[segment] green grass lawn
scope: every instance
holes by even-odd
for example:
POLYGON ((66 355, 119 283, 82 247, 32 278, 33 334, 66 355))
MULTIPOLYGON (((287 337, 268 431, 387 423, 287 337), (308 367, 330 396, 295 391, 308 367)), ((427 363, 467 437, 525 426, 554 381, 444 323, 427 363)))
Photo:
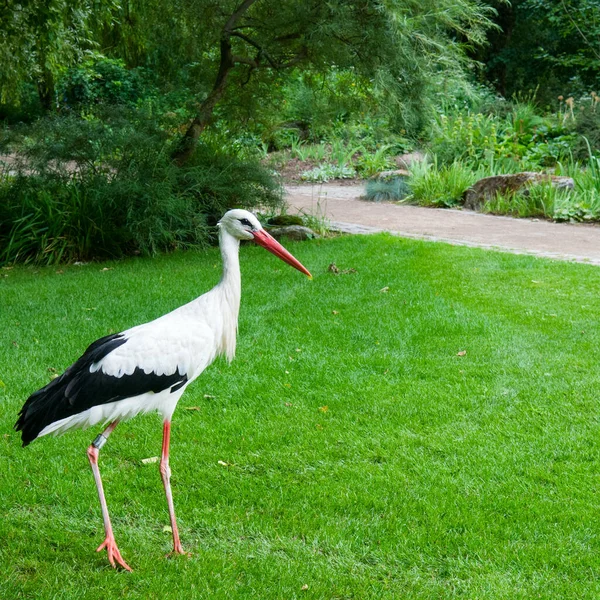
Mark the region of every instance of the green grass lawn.
POLYGON ((415 598, 600 598, 600 268, 375 235, 288 245, 314 275, 312 282, 257 247, 242 247, 243 292, 237 360, 230 366, 221 360, 212 365, 186 393, 174 415, 171 458, 173 492, 183 543, 192 557, 164 558, 171 547, 167 510, 157 464, 143 464, 142 459, 160 454, 161 424, 157 415, 142 416, 119 426, 102 452, 100 463, 117 542, 133 574, 111 569, 105 555, 93 552, 103 539, 101 514, 85 450, 98 430, 72 432, 60 438, 42 438, 24 450, 12 428, 18 410, 28 395, 70 364, 95 338, 155 318, 210 288, 221 274, 218 251, 57 268, 0 270, 0 595, 3 599, 196 598, 318 599, 415 598), (330 263, 357 272, 335 275, 327 270, 330 263))

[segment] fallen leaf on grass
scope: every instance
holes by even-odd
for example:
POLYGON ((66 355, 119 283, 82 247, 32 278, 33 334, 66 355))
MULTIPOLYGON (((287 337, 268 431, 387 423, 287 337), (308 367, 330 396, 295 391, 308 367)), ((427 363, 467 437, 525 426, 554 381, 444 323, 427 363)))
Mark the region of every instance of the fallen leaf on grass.
POLYGON ((338 315, 339 313, 340 312, 336 310, 332 310, 332 314, 334 315, 338 315))
POLYGON ((290 407, 294 406, 293 405, 293 404, 289 402, 285 402, 285 406, 290 407))
POLYGON ((462 350, 457 353, 457 356, 464 356, 468 353, 467 352, 466 350, 462 350))
POLYGON ((113 268, 104 267, 99 271, 103 272, 107 271, 114 270, 113 268))
POLYGON ((229 467, 227 466, 232 466, 231 464, 221 460, 217 461, 219 465, 229 467))
POLYGON ((324 405, 326 406, 323 406, 319 407, 319 411, 323 412, 324 413, 328 411, 328 406, 324 405))
POLYGON ((163 532, 167 532, 172 534, 172 527, 167 525, 168 526, 164 526, 162 530, 163 532))
POLYGON ((345 274, 353 274, 357 272, 356 269, 352 268, 346 269, 341 269, 333 262, 328 266, 328 271, 336 275, 345 274))
POLYGON ((161 459, 157 456, 153 456, 155 457, 151 457, 143 459, 140 461, 144 464, 152 464, 157 462, 161 459))
POLYGON ((194 406, 190 407, 184 407, 185 410, 192 411, 200 411, 201 409, 201 407, 197 406, 194 406))
POLYGON ((385 286, 378 291, 381 293, 385 293, 389 292, 390 289, 389 286, 385 286))
POLYGON ((301 588, 302 591, 305 591, 309 589, 309 588, 308 584, 304 584, 301 588))
POLYGON ((207 394, 204 394, 203 398, 204 397, 206 399, 215 399, 215 396, 207 394))

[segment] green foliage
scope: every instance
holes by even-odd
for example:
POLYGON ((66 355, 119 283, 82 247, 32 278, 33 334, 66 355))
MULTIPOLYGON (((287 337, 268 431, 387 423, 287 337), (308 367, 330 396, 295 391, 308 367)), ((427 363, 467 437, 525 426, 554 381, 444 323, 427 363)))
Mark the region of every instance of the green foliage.
POLYGON ((301 174, 301 178, 303 181, 324 183, 334 179, 350 179, 356 177, 356 172, 352 166, 345 165, 341 166, 336 164, 324 163, 316 167, 301 174))
POLYGON ((533 186, 522 192, 507 194, 498 194, 493 198, 489 199, 482 207, 482 211, 486 213, 508 215, 515 217, 533 217, 552 218, 555 212, 555 206, 565 204, 569 196, 567 191, 557 189, 549 184, 542 184, 533 186))
POLYGON ((473 171, 470 165, 460 161, 456 161, 448 165, 438 165, 435 156, 433 161, 425 160, 413 163, 410 168, 410 177, 408 182, 411 193, 409 200, 425 206, 452 208, 462 204, 464 192, 479 179, 483 176, 481 171, 477 172, 473 171))
POLYGON ((509 172, 518 162, 529 168, 552 166, 570 156, 573 148, 579 137, 569 131, 560 115, 541 116, 532 104, 515 103, 510 111, 503 117, 492 114, 476 113, 441 115, 434 123, 430 149, 442 163, 450 163, 456 160, 467 160, 475 166, 486 165, 494 170, 503 169, 502 164, 509 172))
POLYGON ((364 177, 370 177, 394 167, 393 159, 390 155, 391 144, 387 144, 379 147, 372 151, 362 148, 356 162, 357 171, 364 177))
POLYGON ((596 222, 600 221, 600 192, 597 188, 593 188, 588 191, 580 192, 573 196, 569 195, 562 195, 555 199, 552 214, 552 218, 557 221, 580 222, 596 222))
POLYGON ((57 87, 60 99, 59 106, 64 107, 90 108, 95 104, 102 103, 118 105, 122 104, 135 106, 139 99, 147 96, 155 90, 148 90, 148 85, 144 80, 140 69, 127 69, 123 60, 111 59, 101 56, 95 56, 94 58, 72 67, 62 76, 57 87))
POLYGON ((518 217, 541 217, 557 221, 580 222, 587 222, 600 221, 600 191, 598 187, 584 188, 579 181, 574 191, 558 189, 549 184, 535 185, 523 192, 505 195, 498 195, 485 203, 482 210, 487 213, 507 215, 518 217))
POLYGON ((418 4, 404 0, 383 3, 367 0, 358 7, 341 0, 324 3, 319 0, 299 3, 294 0, 253 2, 241 6, 235 1, 168 4, 155 0, 144 5, 143 10, 134 5, 124 6, 110 34, 111 43, 104 43, 119 57, 127 57, 128 64, 143 65, 153 69, 171 86, 178 85, 184 72, 189 75, 185 82, 197 91, 197 98, 207 98, 213 91, 219 104, 214 112, 218 119, 225 119, 231 127, 259 126, 262 137, 270 146, 279 149, 286 143, 280 139, 295 130, 301 137, 319 141, 325 130, 368 116, 381 119, 390 130, 417 132, 426 121, 442 78, 446 81, 460 79, 469 63, 464 54, 464 45, 456 43, 456 35, 466 44, 482 44, 492 11, 478 2, 467 0, 427 0, 418 4), (223 64, 230 68, 225 95, 222 87, 212 87, 223 64), (231 44, 230 60, 223 62, 223 38, 231 44), (223 27, 234 13, 237 20, 235 31, 225 31, 223 27), (135 30, 129 28, 134 20, 135 30))
POLYGON ((600 54, 597 43, 600 33, 600 6, 597 0, 563 0, 552 2, 541 0, 514 0, 510 2, 494 2, 499 11, 495 21, 500 26, 500 30, 490 30, 488 36, 489 44, 476 50, 474 54, 485 66, 486 77, 504 97, 511 97, 515 94, 536 90, 538 99, 545 104, 553 103, 558 95, 575 96, 596 88, 600 80, 600 54))
POLYGON ((13 102, 17 104, 21 101, 24 84, 34 83, 37 88, 41 104, 46 111, 56 106, 55 88, 56 78, 63 69, 82 60, 86 53, 98 45, 98 32, 113 19, 119 5, 112 0, 97 2, 90 0, 33 0, 24 3, 13 0, 7 0, 2 7, 3 17, 0 21, 0 63, 0 103, 13 102))
POLYGON ((572 149, 573 157, 580 160, 587 160, 589 153, 589 147, 593 152, 600 153, 600 98, 594 91, 590 94, 586 94, 577 100, 573 100, 573 118, 570 113, 564 102, 560 102, 559 108, 559 112, 575 134, 579 134, 577 139, 572 145, 572 149))
POLYGON ((28 146, 28 160, 17 177, 5 173, 0 186, 0 263, 25 262, 52 263, 108 256, 116 257, 134 253, 153 254, 160 251, 203 246, 210 240, 207 224, 212 224, 229 207, 279 206, 281 198, 279 187, 268 172, 255 161, 239 158, 216 147, 201 144, 186 168, 177 168, 169 158, 169 145, 165 135, 152 120, 137 116, 137 122, 121 114, 122 120, 115 116, 110 120, 92 118, 84 120, 71 116, 57 118, 40 123, 39 138, 21 141, 28 146))
POLYGON ((372 179, 367 182, 364 199, 375 202, 392 201, 401 201, 410 194, 410 188, 404 177, 396 177, 390 180, 372 179))

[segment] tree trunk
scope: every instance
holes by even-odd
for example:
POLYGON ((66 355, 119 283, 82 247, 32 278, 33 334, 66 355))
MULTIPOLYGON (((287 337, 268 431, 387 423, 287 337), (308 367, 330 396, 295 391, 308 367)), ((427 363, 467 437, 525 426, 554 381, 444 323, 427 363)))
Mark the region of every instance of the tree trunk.
POLYGON ((236 58, 232 53, 231 38, 234 27, 239 19, 256 0, 244 0, 230 17, 221 32, 220 51, 220 66, 213 87, 207 97, 200 105, 198 113, 192 121, 182 139, 172 154, 173 162, 182 167, 192 156, 199 138, 210 122, 216 105, 223 95, 226 88, 229 73, 236 63, 236 58))
POLYGON ((53 74, 46 64, 46 58, 45 54, 42 54, 40 63, 41 71, 41 76, 37 84, 38 94, 41 105, 45 112, 48 112, 53 110, 55 106, 55 87, 53 74))
POLYGON ((173 160, 180 166, 184 165, 191 157, 201 134, 208 125, 211 119, 215 107, 217 103, 221 98, 225 90, 229 73, 235 64, 231 49, 231 44, 228 36, 221 40, 221 53, 219 70, 214 84, 212 89, 205 100, 200 105, 198 113, 192 121, 182 139, 172 155, 173 160))

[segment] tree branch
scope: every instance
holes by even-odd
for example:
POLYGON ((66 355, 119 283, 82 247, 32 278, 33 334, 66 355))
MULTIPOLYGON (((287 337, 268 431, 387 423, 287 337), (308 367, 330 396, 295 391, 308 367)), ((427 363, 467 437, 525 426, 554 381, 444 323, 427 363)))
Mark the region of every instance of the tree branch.
POLYGON ((248 9, 248 8, 258 0, 245 0, 238 8, 230 17, 226 23, 223 29, 223 34, 231 34, 239 19, 248 9))
POLYGON ((569 18, 575 28, 588 47, 589 47, 598 60, 600 59, 600 55, 589 41, 572 16, 569 11, 564 0, 561 0, 561 3, 565 12, 569 18))
POLYGON ((238 31, 232 31, 231 35, 239 38, 251 45, 259 51, 259 55, 264 56, 272 67, 276 70, 278 67, 274 60, 270 56, 264 48, 254 40, 248 36, 238 31))
POLYGON ((253 59, 248 57, 236 55, 232 55, 231 59, 232 57, 233 62, 238 63, 246 64, 252 67, 253 68, 257 68, 259 65, 259 57, 258 55, 256 59, 253 59))

